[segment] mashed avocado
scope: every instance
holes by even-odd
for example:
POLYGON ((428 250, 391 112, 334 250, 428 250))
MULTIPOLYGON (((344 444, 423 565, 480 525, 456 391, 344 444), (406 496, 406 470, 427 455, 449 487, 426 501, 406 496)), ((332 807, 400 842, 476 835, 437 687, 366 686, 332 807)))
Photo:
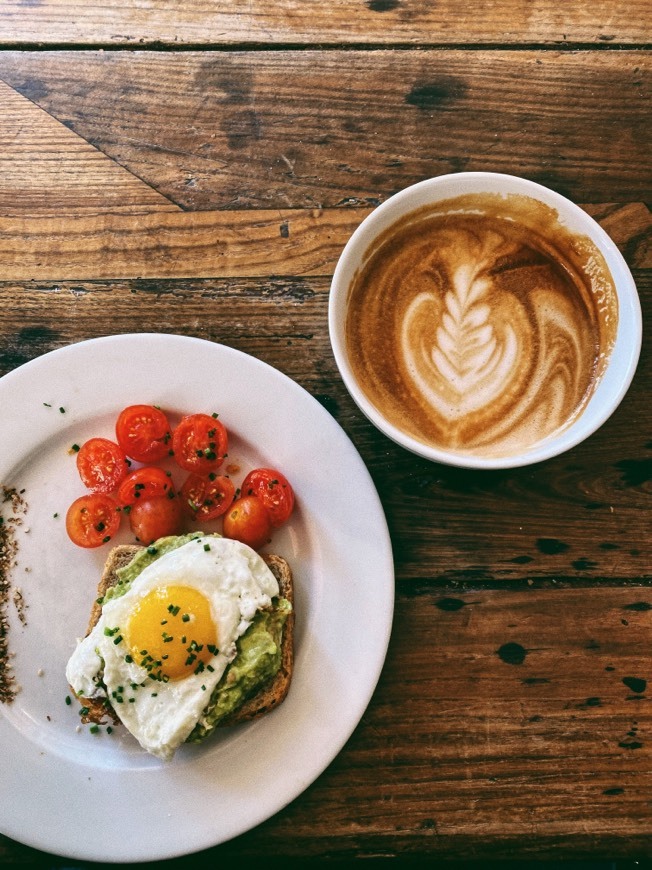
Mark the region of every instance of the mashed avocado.
POLYGON ((213 691, 210 702, 199 721, 187 739, 190 742, 198 742, 211 733, 220 722, 240 707, 249 698, 256 694, 259 689, 278 672, 281 662, 281 646, 283 627, 291 609, 291 605, 286 599, 280 598, 275 601, 275 609, 271 611, 259 611, 247 631, 236 641, 237 655, 227 668, 224 675, 213 691))
MULTIPOLYGON (((292 605, 284 598, 279 597, 273 601, 273 608, 268 611, 258 611, 246 632, 236 641, 237 653, 214 690, 201 718, 187 739, 188 742, 198 742, 211 733, 219 723, 238 709, 278 672, 281 664, 283 629, 288 616, 292 610, 292 605)), ((204 537, 203 532, 194 532, 186 535, 161 538, 149 547, 140 551, 129 564, 117 570, 118 582, 105 593, 102 603, 124 595, 138 575, 150 564, 165 554, 196 538, 204 537)))

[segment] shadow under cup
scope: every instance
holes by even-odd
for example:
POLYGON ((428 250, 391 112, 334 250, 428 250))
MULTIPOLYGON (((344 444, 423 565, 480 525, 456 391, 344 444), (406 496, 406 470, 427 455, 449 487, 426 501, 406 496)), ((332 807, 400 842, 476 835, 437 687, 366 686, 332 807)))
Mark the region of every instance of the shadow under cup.
POLYGON ((494 173, 462 173, 425 180, 396 194, 371 213, 354 232, 341 255, 333 277, 329 302, 329 329, 334 356, 345 384, 357 405, 381 431, 408 450, 434 461, 471 468, 506 468, 535 463, 570 449, 597 429, 615 410, 631 383, 640 353, 642 312, 632 275, 613 241, 587 213, 563 197, 531 181, 494 173))

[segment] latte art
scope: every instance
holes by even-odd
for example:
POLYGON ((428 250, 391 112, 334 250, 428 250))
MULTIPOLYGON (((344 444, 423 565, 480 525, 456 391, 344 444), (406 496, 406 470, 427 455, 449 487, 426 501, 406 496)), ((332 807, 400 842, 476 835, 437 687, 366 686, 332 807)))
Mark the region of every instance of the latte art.
POLYGON ((566 427, 582 411, 600 377, 617 321, 615 289, 597 251, 566 235, 559 226, 555 235, 532 226, 531 215, 528 224, 497 212, 489 195, 482 195, 482 209, 455 209, 423 213, 383 235, 354 281, 350 293, 346 330, 347 352, 359 383, 380 412, 400 429, 427 444, 466 453, 499 456, 527 449, 566 427))

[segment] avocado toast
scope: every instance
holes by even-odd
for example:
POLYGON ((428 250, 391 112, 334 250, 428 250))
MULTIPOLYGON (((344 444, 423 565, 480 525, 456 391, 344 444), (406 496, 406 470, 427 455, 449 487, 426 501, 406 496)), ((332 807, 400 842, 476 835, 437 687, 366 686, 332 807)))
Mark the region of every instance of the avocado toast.
MULTIPOLYGON (((278 584, 278 595, 272 599, 271 605, 257 611, 246 630, 236 640, 236 653, 213 690, 195 726, 186 738, 186 742, 201 742, 218 727, 230 726, 263 716, 283 701, 289 689, 293 666, 294 602, 292 573, 286 560, 277 555, 263 555, 262 559, 278 584)), ((92 608, 86 637, 98 623, 105 603, 123 595, 143 570, 167 553, 193 540, 212 541, 215 537, 194 533, 180 538, 162 539, 149 547, 130 545, 117 546, 109 554, 98 587, 98 596, 92 608)), ((117 723, 120 719, 116 702, 107 697, 100 682, 98 692, 89 697, 76 693, 82 704, 82 722, 98 724, 107 721, 107 716, 117 723)))

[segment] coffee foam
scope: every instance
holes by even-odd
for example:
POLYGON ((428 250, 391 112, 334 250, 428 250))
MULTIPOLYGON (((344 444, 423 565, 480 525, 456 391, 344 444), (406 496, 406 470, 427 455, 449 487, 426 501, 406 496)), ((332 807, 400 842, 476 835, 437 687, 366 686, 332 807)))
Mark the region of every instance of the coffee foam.
POLYGON ((358 382, 376 408, 399 429, 426 444, 468 454, 503 456, 525 450, 563 430, 582 412, 601 375, 617 329, 616 289, 602 256, 589 239, 573 235, 560 224, 554 211, 527 197, 483 194, 462 197, 419 210, 386 231, 373 245, 350 287, 346 328, 347 353, 358 382))

